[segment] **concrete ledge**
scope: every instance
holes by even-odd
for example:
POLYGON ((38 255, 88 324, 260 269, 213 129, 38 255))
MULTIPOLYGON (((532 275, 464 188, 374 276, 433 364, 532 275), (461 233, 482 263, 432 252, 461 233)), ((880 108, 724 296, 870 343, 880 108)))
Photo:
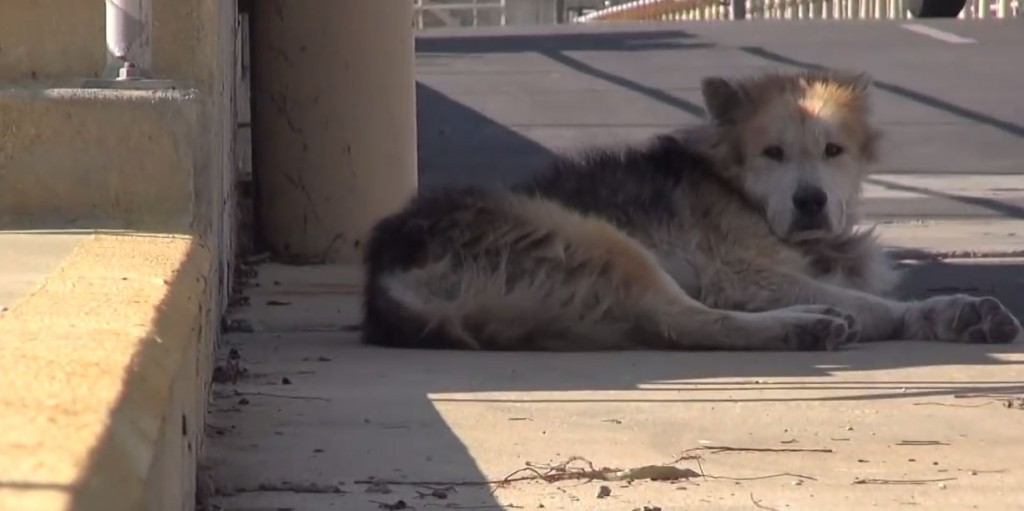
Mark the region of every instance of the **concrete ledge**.
POLYGON ((0 314, 0 410, 0 508, 38 511, 81 510, 191 509, 194 499, 196 455, 201 448, 211 355, 217 324, 209 306, 214 290, 208 283, 213 275, 212 255, 192 238, 154 235, 98 235, 84 241, 38 291, 16 303, 10 311, 0 314))
POLYGON ((17 88, 0 91, 0 226, 22 229, 76 226, 180 232, 186 232, 193 212, 193 173, 207 148, 204 144, 197 144, 201 104, 195 91, 124 91, 73 89, 17 88))
MULTIPOLYGON (((37 0, 4 0, 0 22, 0 82, 50 84, 95 77, 105 68, 107 53, 105 42, 105 2, 93 1, 37 0)), ((153 3, 153 26, 152 41, 154 73, 160 77, 186 81, 194 84, 210 79, 209 66, 217 60, 211 58, 215 47, 213 40, 220 36, 217 11, 234 13, 235 3, 222 0, 158 0, 153 3)))

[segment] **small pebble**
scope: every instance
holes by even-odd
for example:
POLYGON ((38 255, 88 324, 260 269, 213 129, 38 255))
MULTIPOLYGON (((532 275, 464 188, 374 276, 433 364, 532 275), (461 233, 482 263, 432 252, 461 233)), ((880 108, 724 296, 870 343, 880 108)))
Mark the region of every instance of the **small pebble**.
POLYGON ((938 489, 943 489, 943 490, 947 488, 947 485, 944 483, 939 483, 938 487, 940 488, 938 489))
POLYGON ((803 483, 803 481, 798 479, 791 482, 791 485, 796 486, 801 486, 803 483))

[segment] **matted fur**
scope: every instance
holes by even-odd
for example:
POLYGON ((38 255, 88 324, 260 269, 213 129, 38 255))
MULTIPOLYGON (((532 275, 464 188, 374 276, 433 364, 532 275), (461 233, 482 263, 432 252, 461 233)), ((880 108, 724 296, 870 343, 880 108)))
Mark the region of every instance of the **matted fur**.
POLYGON ((898 280, 871 232, 856 230, 862 182, 877 153, 878 132, 869 122, 868 77, 834 72, 772 73, 738 80, 706 78, 701 85, 711 119, 703 125, 661 136, 636 147, 596 149, 557 159, 541 177, 504 190, 461 188, 422 193, 400 212, 379 222, 367 245, 363 332, 366 343, 402 347, 508 350, 685 349, 832 349, 854 340, 915 339, 974 342, 1010 342, 1020 334, 1019 322, 995 299, 956 295, 905 304, 883 297, 898 280))

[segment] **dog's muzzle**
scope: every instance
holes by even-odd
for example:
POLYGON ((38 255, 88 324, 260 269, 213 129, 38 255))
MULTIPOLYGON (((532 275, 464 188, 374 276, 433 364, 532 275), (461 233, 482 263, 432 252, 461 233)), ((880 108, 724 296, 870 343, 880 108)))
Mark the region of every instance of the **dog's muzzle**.
POLYGON ((793 232, 821 231, 829 229, 829 221, 827 207, 828 197, 824 190, 815 186, 800 186, 792 197, 794 212, 791 228, 793 232))

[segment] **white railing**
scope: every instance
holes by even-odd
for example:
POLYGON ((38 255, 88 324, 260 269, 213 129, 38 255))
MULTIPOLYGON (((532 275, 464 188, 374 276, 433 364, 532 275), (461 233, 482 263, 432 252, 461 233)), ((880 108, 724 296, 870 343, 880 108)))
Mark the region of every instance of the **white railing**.
POLYGON ((151 68, 152 5, 150 0, 106 0, 106 19, 107 68, 103 74, 103 78, 125 80, 146 76, 151 68))
MULTIPOLYGON (((636 0, 592 12, 579 17, 575 21, 579 23, 602 21, 672 21, 695 20, 770 19, 907 19, 913 17, 907 11, 903 0, 636 0)), ((1002 19, 1022 16, 1022 0, 970 0, 959 15, 959 19, 1002 19)))
POLYGON ((152 0, 105 0, 105 37, 107 49, 107 65, 98 78, 90 78, 82 81, 81 86, 85 88, 111 88, 162 89, 174 86, 174 81, 154 78, 152 71, 152 43, 153 19, 152 0))
MULTIPOLYGON (((503 27, 506 23, 506 0, 458 0, 454 1, 436 0, 414 0, 414 7, 416 26, 420 30, 427 26, 425 14, 429 13, 439 20, 442 26, 453 27, 468 25, 476 27, 480 25, 481 12, 497 11, 499 18, 496 22, 503 27), (455 12, 469 13, 469 22, 464 22, 451 14, 455 12)), ((385 1, 395 1, 393 0, 381 0, 385 1)))

